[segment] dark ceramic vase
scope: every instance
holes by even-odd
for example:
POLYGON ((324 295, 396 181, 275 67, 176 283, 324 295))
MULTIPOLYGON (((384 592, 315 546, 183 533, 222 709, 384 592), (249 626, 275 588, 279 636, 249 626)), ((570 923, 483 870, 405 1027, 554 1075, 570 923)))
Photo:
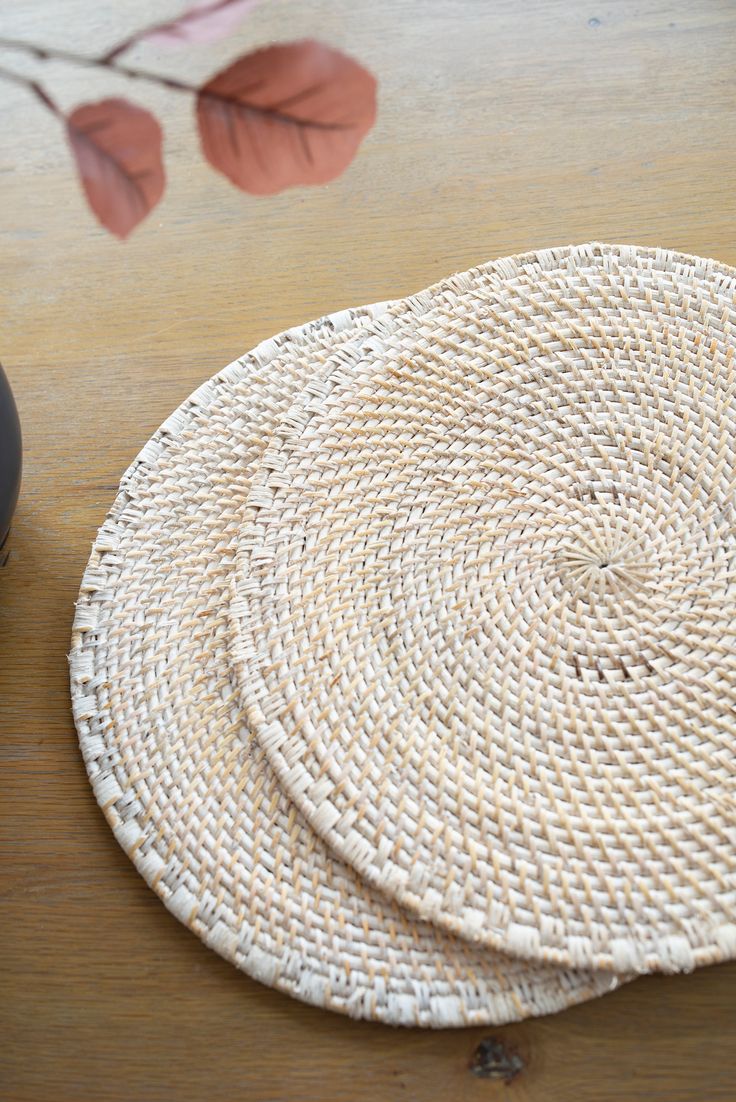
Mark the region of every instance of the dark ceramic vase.
POLYGON ((11 389, 3 370, 0 365, 0 549, 6 541, 19 490, 21 470, 21 434, 18 416, 11 389))

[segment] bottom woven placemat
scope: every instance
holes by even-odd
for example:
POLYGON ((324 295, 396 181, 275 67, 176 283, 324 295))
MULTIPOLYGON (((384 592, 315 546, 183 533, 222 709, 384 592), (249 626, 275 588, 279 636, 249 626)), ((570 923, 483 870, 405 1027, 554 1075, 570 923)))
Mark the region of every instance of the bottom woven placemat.
POLYGON ((199 389, 164 423, 125 475, 111 513, 99 533, 82 584, 74 626, 71 657, 72 700, 80 744, 94 792, 120 844, 165 905, 206 944, 252 976, 308 1002, 355 1016, 397 1024, 439 1027, 505 1022, 557 1010, 616 988, 621 977, 532 964, 473 946, 413 919, 365 885, 352 870, 335 859, 281 791, 261 749, 245 725, 229 664, 228 604, 236 541, 253 473, 268 442, 269 431, 316 369, 360 340, 372 317, 392 308, 376 307, 336 315, 269 340, 199 389))

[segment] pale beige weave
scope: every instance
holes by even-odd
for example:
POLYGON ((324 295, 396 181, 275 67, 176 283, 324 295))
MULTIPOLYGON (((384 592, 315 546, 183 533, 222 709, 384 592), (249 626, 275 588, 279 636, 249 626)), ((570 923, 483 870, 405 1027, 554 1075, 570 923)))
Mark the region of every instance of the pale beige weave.
POLYGON ((199 389, 161 428, 126 474, 112 512, 98 535, 80 593, 71 652, 72 699, 80 743, 94 791, 122 847, 170 910, 212 948, 254 977, 307 1001, 356 1016, 407 1025, 446 1026, 502 1022, 556 1010, 614 988, 618 977, 533 965, 465 944, 411 918, 367 887, 331 854, 280 791, 259 747, 246 728, 228 664, 227 608, 236 539, 251 481, 274 424, 315 371, 351 358, 380 307, 344 313, 270 340, 199 389))
POLYGON ((419 915, 465 937, 531 959, 619 971, 684 970, 735 955, 734 778, 736 675, 736 404, 736 272, 714 262, 625 246, 586 245, 502 260, 459 276, 407 301, 373 324, 373 335, 311 380, 277 431, 254 484, 241 534, 233 606, 240 688, 249 719, 283 785, 330 848, 372 883, 419 915))

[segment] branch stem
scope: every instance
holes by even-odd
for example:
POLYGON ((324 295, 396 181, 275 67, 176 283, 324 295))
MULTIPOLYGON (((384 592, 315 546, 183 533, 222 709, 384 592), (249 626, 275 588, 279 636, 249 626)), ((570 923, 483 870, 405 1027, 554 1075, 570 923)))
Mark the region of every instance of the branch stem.
POLYGON ((40 47, 25 41, 0 37, 0 48, 23 52, 40 60, 59 60, 81 66, 107 69, 121 74, 131 79, 141 79, 167 88, 186 92, 190 94, 198 92, 196 86, 178 80, 128 66, 120 63, 108 56, 102 57, 93 57, 53 47, 40 47))
POLYGON ((43 105, 50 111, 57 116, 61 117, 61 111, 55 103, 39 83, 5 68, 0 66, 0 79, 11 82, 30 90, 43 105))

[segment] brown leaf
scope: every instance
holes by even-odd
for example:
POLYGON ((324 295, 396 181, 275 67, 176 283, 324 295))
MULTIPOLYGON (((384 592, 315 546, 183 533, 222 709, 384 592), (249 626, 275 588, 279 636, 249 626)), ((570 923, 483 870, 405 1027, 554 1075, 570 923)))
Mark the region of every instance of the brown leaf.
POLYGON ((165 176, 162 158, 162 133, 159 123, 151 113, 122 99, 114 98, 77 107, 67 119, 67 133, 87 199, 92 210, 102 225, 120 238, 126 237, 146 216, 158 202, 164 192, 165 176))
POLYGON ((331 48, 310 40, 264 48, 238 59, 201 88, 197 101, 197 120, 204 155, 213 167, 225 175, 235 186, 253 194, 273 194, 293 185, 322 184, 338 176, 351 161, 361 141, 374 122, 376 111, 376 83, 374 77, 355 61, 331 48))

